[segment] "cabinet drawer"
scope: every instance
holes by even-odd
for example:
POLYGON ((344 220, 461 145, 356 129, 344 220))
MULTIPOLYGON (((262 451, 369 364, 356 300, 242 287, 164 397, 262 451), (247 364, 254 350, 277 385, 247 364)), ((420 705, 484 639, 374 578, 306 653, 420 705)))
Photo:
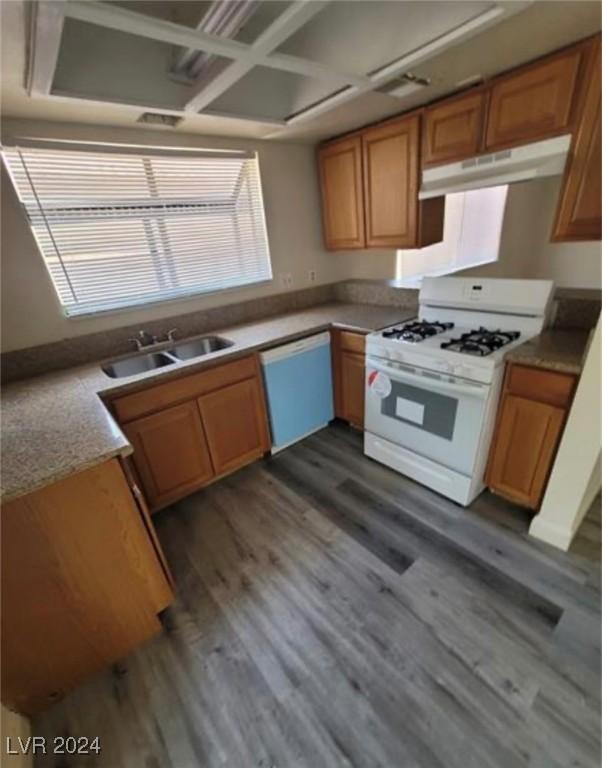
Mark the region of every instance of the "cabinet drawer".
POLYGON ((112 404, 118 419, 120 423, 125 423, 139 417, 165 408, 183 401, 193 399, 198 396, 219 388, 251 377, 257 374, 256 360, 252 355, 244 358, 208 369, 192 375, 186 376, 137 392, 113 400, 112 404))
POLYGON ((365 354, 365 335, 357 333, 345 331, 339 331, 339 344, 341 349, 344 350, 360 354, 365 354))
POLYGON ((506 390, 515 395, 536 401, 566 408, 570 404, 576 380, 574 376, 557 372, 517 365, 511 365, 507 379, 506 390))

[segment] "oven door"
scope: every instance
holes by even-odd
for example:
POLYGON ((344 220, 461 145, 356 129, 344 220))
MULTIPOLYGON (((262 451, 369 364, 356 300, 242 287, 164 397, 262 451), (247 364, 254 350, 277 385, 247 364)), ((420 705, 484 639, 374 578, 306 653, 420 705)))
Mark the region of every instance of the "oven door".
POLYGON ((365 395, 367 431, 468 476, 472 474, 483 424, 487 399, 490 389, 488 385, 368 356, 366 364, 366 384, 365 395))

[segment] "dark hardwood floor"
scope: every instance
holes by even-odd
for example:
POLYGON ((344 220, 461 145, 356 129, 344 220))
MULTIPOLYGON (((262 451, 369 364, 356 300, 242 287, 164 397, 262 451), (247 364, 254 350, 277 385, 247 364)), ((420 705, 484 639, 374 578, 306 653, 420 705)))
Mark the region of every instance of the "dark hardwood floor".
POLYGON ((268 460, 257 463, 160 513, 154 520, 178 585, 177 603, 165 614, 165 632, 113 669, 75 691, 34 722, 35 735, 101 736, 101 756, 40 758, 36 766, 124 768, 190 768, 198 766, 285 768, 367 767, 438 768, 598 768, 600 764, 600 516, 593 513, 569 555, 527 538, 528 514, 486 493, 468 511, 362 456, 361 436, 344 426, 333 426, 268 460))

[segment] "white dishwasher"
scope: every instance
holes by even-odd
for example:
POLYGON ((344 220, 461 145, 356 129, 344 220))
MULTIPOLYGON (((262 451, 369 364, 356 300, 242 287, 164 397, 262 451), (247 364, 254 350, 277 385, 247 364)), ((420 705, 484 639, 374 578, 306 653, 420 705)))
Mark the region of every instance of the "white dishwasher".
POLYGON ((327 425, 334 417, 330 344, 330 334, 325 332, 272 349, 260 354, 267 399, 270 426, 272 437, 272 452, 278 451, 327 425))

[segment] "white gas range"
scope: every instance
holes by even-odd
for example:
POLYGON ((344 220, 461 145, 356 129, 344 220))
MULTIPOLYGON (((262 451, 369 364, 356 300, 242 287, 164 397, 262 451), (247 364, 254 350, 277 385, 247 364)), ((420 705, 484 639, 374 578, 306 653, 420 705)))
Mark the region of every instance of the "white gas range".
POLYGON ((366 350, 365 430, 364 449, 366 454, 463 505, 469 504, 484 488, 483 480, 503 376, 505 354, 542 331, 551 300, 553 287, 552 281, 532 280, 481 279, 438 277, 424 278, 419 296, 419 315, 417 319, 368 335, 366 350))

